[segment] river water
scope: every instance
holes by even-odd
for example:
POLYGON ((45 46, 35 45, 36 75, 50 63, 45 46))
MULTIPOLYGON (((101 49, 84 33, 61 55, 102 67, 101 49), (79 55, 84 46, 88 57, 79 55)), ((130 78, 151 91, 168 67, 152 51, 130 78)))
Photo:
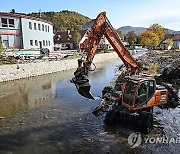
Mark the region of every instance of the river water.
MULTIPOLYGON (((100 100, 89 100, 83 97, 78 94, 74 85, 69 82, 73 75, 74 69, 62 72, 36 77, 8 82, 0 84, 0 153, 34 154, 56 153, 63 154, 74 153, 72 154, 80 153, 85 154, 124 153, 180 153, 180 143, 154 143, 154 138, 166 136, 177 139, 178 135, 180 136, 180 107, 173 109, 165 109, 155 108, 154 113, 154 130, 148 135, 142 135, 142 143, 133 149, 128 143, 128 136, 137 131, 127 127, 123 126, 109 127, 103 124, 104 115, 97 117, 93 116, 92 111, 96 107, 100 100), (145 138, 151 138, 148 143, 145 143, 145 138)), ((113 60, 109 62, 103 62, 96 65, 97 67, 96 71, 90 73, 90 80, 92 88, 92 93, 96 96, 101 96, 101 90, 113 79, 115 72, 115 67, 122 62, 119 60, 113 60)))

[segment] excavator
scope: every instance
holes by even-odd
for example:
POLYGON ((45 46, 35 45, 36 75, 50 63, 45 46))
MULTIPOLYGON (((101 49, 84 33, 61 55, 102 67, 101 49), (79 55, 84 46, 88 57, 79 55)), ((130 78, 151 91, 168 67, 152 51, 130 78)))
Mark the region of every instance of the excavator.
POLYGON ((124 45, 116 31, 114 29, 106 16, 106 12, 101 12, 97 17, 94 22, 88 34, 88 38, 81 44, 82 56, 78 61, 78 69, 74 72, 74 76, 70 82, 74 83, 80 95, 90 99, 94 99, 90 91, 91 87, 89 83, 88 74, 99 44, 103 34, 112 46, 119 57, 123 62, 125 66, 126 70, 126 74, 124 78, 125 81, 120 88, 121 90, 115 98, 115 93, 112 87, 105 87, 102 92, 103 96, 102 97, 103 99, 93 112, 94 114, 98 113, 102 109, 108 108, 111 104, 111 108, 106 114, 104 122, 107 124, 112 126, 118 123, 134 126, 138 129, 144 131, 142 132, 148 133, 152 130, 153 126, 153 106, 161 106, 167 103, 168 95, 168 91, 165 87, 160 85, 156 85, 156 81, 153 77, 141 74, 140 73, 140 67, 137 61, 133 57, 124 45))

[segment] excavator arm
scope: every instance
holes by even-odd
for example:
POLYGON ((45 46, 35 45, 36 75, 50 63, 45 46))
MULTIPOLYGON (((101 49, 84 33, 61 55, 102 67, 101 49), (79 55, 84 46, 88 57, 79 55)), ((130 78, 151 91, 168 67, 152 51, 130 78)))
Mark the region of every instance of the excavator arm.
POLYGON ((138 73, 138 65, 134 58, 131 55, 127 49, 126 49, 118 35, 110 23, 106 16, 106 12, 101 12, 97 17, 95 21, 88 34, 88 38, 81 44, 82 55, 81 59, 78 59, 78 67, 76 71, 74 73, 75 78, 72 78, 71 82, 75 84, 79 94, 85 97, 90 99, 94 99, 90 92, 90 86, 88 78, 88 71, 90 68, 92 62, 97 50, 98 46, 103 35, 105 35, 105 36, 114 49, 125 65, 127 69, 130 69, 130 75, 133 75, 138 73))

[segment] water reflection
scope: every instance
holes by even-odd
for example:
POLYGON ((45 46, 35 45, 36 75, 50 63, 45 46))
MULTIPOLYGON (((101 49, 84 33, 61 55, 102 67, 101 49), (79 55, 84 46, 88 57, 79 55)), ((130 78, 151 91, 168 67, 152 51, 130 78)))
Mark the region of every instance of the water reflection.
POLYGON ((47 103, 51 103, 51 102, 56 96, 56 83, 60 80, 66 79, 68 75, 69 76, 72 75, 70 70, 69 72, 58 73, 56 74, 47 75, 31 78, 18 80, 4 83, 0 83, 0 106, 1 110, 0 112, 0 116, 5 116, 9 114, 13 114, 21 110, 28 110, 39 107, 40 106, 47 103))

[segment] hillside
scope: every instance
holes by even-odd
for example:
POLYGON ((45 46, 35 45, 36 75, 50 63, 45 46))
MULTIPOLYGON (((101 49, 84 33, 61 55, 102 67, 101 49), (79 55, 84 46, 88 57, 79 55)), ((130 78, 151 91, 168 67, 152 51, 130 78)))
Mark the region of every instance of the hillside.
MULTIPOLYGON (((144 27, 136 27, 128 26, 124 26, 122 27, 121 27, 118 29, 117 30, 122 32, 123 34, 127 34, 128 32, 133 31, 137 34, 139 34, 146 31, 148 29, 144 27)), ((167 29, 170 34, 176 33, 180 33, 179 32, 178 30, 177 32, 173 30, 167 29)))
POLYGON ((69 29, 70 30, 78 30, 82 29, 82 25, 91 19, 78 13, 73 11, 63 10, 65 11, 55 12, 49 12, 33 13, 29 13, 28 15, 36 17, 39 17, 48 21, 51 21, 54 25, 54 31, 60 31, 69 29))
POLYGON ((139 34, 146 31, 147 29, 148 28, 140 27, 134 27, 128 26, 124 26, 122 27, 121 27, 118 29, 117 30, 122 32, 123 34, 127 34, 128 32, 133 31, 137 34, 139 34))

